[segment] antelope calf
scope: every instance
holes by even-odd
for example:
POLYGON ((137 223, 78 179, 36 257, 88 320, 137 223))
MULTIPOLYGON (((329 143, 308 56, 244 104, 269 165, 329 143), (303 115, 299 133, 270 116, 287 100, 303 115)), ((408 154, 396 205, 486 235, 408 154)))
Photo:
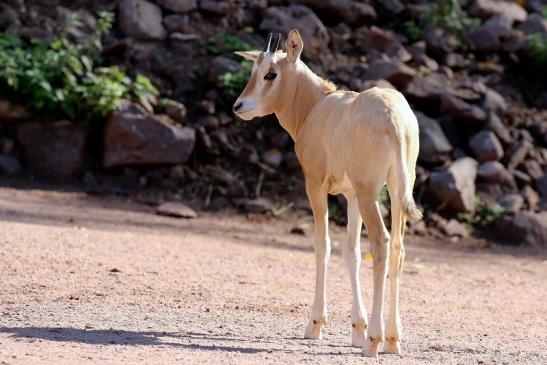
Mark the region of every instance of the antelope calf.
POLYGON ((263 51, 239 51, 235 53, 254 62, 251 78, 232 108, 235 114, 245 121, 274 112, 281 124, 294 140, 296 153, 303 169, 307 193, 315 221, 314 233, 316 265, 316 278, 315 295, 310 318, 305 330, 305 338, 320 339, 322 328, 327 320, 326 291, 326 270, 331 248, 328 232, 328 194, 344 194, 348 204, 347 243, 342 245, 344 259, 349 271, 353 300, 351 312, 352 332, 352 345, 363 349, 363 355, 377 357, 379 347, 385 340, 384 351, 390 353, 400 353, 401 326, 399 312, 399 278, 404 257, 403 236, 407 219, 416 220, 422 218, 412 196, 419 145, 417 120, 405 98, 397 91, 375 87, 361 93, 337 90, 333 84, 313 73, 300 59, 304 44, 297 29, 290 31, 286 44, 286 52, 277 51, 281 35, 272 43, 271 33, 263 51), (360 235, 363 220, 370 239, 373 262, 373 277, 374 287, 372 311, 369 325, 361 297, 359 270, 361 260, 360 235), (379 192, 386 183, 391 200, 391 238, 384 224, 379 207, 379 192), (385 280, 389 265, 391 297, 389 318, 385 330, 383 319, 385 280))

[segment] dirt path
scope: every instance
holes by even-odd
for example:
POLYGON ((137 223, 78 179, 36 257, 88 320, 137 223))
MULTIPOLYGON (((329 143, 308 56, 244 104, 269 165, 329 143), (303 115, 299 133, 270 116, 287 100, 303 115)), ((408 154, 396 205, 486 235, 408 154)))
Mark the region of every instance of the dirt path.
MULTIPOLYGON (((82 364, 147 363, 151 364, 318 363, 377 363, 360 356, 360 351, 350 347, 350 293, 346 270, 336 245, 344 238, 342 229, 334 228, 334 251, 329 268, 329 320, 323 340, 315 342, 301 339, 313 295, 314 263, 310 238, 288 234, 290 224, 279 220, 252 223, 242 217, 208 215, 189 221, 156 216, 150 208, 117 200, 91 198, 81 194, 15 190, 2 188, 0 192, 0 364, 82 364)), ((547 364, 547 261, 535 253, 520 249, 495 248, 480 249, 473 245, 448 244, 417 237, 408 237, 407 244, 408 260, 404 271, 402 289, 402 318, 405 332, 403 357, 381 353, 379 362, 387 364, 441 363, 446 364, 547 364)), ((367 309, 371 306, 371 262, 365 262, 362 273, 367 309)))

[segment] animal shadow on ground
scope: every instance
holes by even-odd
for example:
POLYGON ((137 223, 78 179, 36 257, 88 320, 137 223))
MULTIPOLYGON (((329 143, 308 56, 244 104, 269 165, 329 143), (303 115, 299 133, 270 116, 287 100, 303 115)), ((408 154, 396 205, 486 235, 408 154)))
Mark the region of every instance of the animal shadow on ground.
POLYGON ((66 342, 74 342, 93 345, 115 345, 138 346, 146 345, 151 346, 167 346, 199 350, 248 353, 256 353, 272 351, 284 351, 283 349, 237 346, 231 346, 208 344, 198 344, 195 340, 230 342, 228 341, 242 342, 242 339, 231 337, 223 337, 207 334, 188 332, 174 332, 136 331, 116 330, 114 329, 102 330, 67 328, 31 327, 0 327, 0 333, 5 333, 10 335, 10 337, 19 338, 40 339, 49 341, 66 342))

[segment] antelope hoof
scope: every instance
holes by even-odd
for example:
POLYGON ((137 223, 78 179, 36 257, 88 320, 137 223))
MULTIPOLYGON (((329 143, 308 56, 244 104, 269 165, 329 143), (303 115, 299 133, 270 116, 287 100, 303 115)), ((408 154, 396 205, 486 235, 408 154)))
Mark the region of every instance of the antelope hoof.
POLYGON ((374 338, 370 337, 367 337, 365 341, 362 351, 362 354, 365 356, 378 359, 378 353, 379 345, 380 345, 382 341, 381 337, 374 338))
POLYGON ((396 354, 399 355, 400 353, 400 341, 395 338, 388 338, 384 344, 384 352, 392 354, 396 354))
POLYGON ((363 326, 359 326, 355 324, 352 324, 352 341, 351 343, 352 347, 362 348, 364 346, 366 338, 366 325, 363 326))
POLYGON ((309 339, 313 339, 318 340, 322 339, 322 333, 321 329, 323 324, 322 321, 314 320, 310 320, 310 321, 307 325, 305 331, 304 338, 309 339))

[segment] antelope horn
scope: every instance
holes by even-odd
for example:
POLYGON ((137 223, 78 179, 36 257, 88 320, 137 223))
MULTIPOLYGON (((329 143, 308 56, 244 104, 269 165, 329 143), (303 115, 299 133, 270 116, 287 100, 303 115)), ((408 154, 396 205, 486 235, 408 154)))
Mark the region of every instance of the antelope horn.
POLYGON ((263 52, 269 52, 270 50, 271 42, 273 33, 269 33, 266 44, 263 50, 263 52))
POLYGON ((278 49, 282 35, 281 37, 281 33, 279 33, 278 32, 276 41, 274 41, 275 45, 275 47, 273 51, 275 53, 278 49))

